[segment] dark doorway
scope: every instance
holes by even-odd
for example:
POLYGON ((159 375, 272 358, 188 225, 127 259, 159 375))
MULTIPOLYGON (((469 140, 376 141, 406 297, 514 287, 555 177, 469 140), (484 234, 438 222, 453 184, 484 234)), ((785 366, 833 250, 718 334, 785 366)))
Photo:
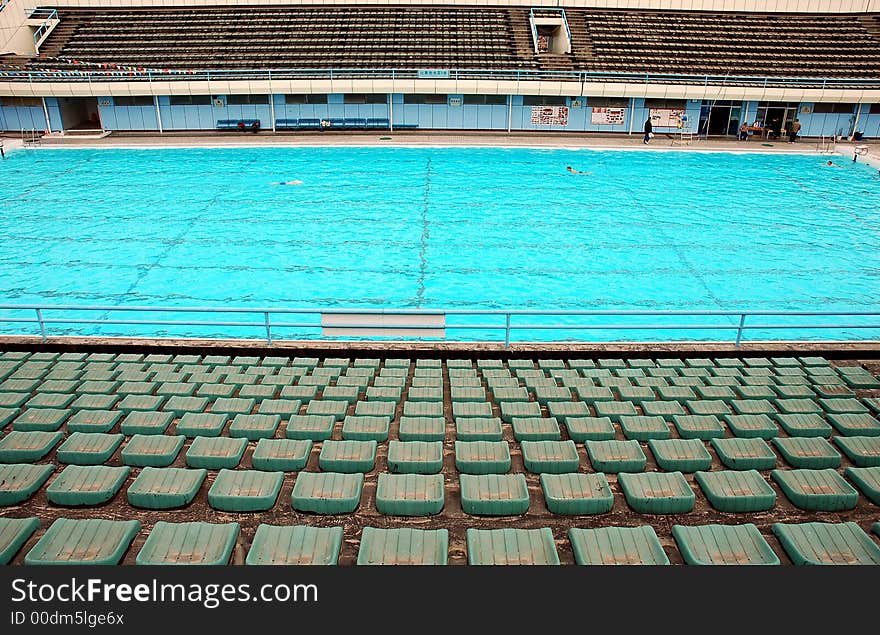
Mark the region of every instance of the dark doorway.
POLYGON ((59 103, 61 112, 62 126, 65 131, 76 130, 101 130, 102 128, 97 102, 97 98, 91 97, 84 98, 78 97, 73 97, 69 98, 59 98, 59 103))

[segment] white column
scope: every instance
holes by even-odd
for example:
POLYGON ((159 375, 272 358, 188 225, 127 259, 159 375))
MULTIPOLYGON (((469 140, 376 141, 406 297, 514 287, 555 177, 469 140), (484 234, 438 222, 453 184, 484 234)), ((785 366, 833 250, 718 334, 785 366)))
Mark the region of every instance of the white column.
POLYGON ((510 133, 512 128, 512 95, 508 95, 508 113, 507 132, 510 133))
POLYGON ((853 129, 850 136, 850 142, 854 139, 855 132, 857 131, 863 105, 860 101, 859 101, 853 125, 853 129))
POLYGON ((388 93, 389 113, 389 131, 393 131, 393 93, 388 93))
POLYGON ((630 116, 629 125, 629 129, 628 134, 631 135, 633 134, 634 112, 634 98, 630 98, 629 105, 629 118, 630 116))
POLYGON ((50 118, 46 102, 45 97, 41 97, 42 106, 46 122, 46 129, 48 133, 52 133, 50 118))
POLYGON ((270 96, 270 115, 272 122, 272 132, 275 133, 276 131, 276 116, 274 100, 274 94, 270 91, 269 98, 270 96))
POLYGON ((159 104, 158 95, 154 95, 154 104, 156 112, 158 128, 160 134, 164 133, 159 104))

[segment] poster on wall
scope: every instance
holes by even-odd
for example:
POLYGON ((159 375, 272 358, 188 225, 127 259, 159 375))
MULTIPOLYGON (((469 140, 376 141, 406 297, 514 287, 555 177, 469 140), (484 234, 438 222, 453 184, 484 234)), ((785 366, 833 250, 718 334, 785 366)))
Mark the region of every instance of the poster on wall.
POLYGON ((531 123, 535 125, 555 125, 566 126, 568 123, 568 117, 569 109, 565 106, 533 106, 531 112, 531 123))
POLYGON ((649 112, 651 121, 654 127, 667 128, 679 128, 683 127, 683 122, 685 113, 685 109, 675 108, 651 108, 649 112))
POLYGON ((595 125, 624 125, 625 119, 626 108, 593 107, 591 117, 591 123, 595 125))

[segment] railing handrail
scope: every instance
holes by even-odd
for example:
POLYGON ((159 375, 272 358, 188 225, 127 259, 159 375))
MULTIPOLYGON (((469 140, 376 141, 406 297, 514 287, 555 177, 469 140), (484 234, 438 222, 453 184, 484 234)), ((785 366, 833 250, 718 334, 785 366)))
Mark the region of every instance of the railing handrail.
POLYGON ((48 338, 48 325, 58 324, 103 325, 244 327, 265 329, 267 345, 273 343, 273 328, 323 329, 328 328, 387 330, 413 332, 416 338, 420 331, 454 330, 489 331, 503 331, 505 347, 509 347, 512 331, 533 330, 565 330, 570 331, 593 330, 665 330, 736 331, 734 343, 738 348, 746 331, 755 330, 880 329, 880 323, 863 323, 851 322, 794 324, 788 323, 746 323, 748 318, 774 316, 780 317, 835 316, 839 318, 880 317, 880 310, 833 311, 789 310, 700 310, 582 309, 441 309, 330 307, 203 307, 91 305, 58 305, 31 303, 26 304, 0 304, 0 311, 35 311, 35 318, 0 316, 0 324, 38 324, 43 342, 48 338), (342 315, 353 315, 496 316, 504 318, 504 323, 448 323, 444 320, 442 325, 412 322, 372 324, 351 323, 327 325, 322 322, 276 322, 271 319, 273 315, 342 315), (595 323, 512 323, 513 316, 628 317, 714 316, 737 318, 734 322, 717 324, 595 323), (197 320, 193 319, 115 319, 105 315, 114 312, 154 313, 247 314, 260 316, 262 321, 197 320), (104 316, 97 318, 66 317, 45 317, 46 311, 65 312, 103 312, 104 316))
MULTIPOLYGON (((270 73, 273 80, 305 78, 355 78, 359 77, 408 79, 417 78, 419 68, 299 68, 277 69, 223 69, 183 70, 149 69, 138 67, 110 66, 78 62, 78 69, 34 69, 16 70, 0 69, 0 77, 17 81, 42 81, 53 80, 88 81, 175 80, 201 81, 215 79, 268 80, 270 73)), ((573 81, 581 83, 596 82, 618 83, 665 84, 675 83, 701 85, 725 84, 723 85, 812 87, 823 88, 880 87, 880 77, 874 78, 855 77, 849 78, 696 74, 680 73, 647 73, 612 71, 549 70, 535 69, 496 69, 463 68, 449 69, 449 79, 456 80, 478 76, 497 79, 573 81)))

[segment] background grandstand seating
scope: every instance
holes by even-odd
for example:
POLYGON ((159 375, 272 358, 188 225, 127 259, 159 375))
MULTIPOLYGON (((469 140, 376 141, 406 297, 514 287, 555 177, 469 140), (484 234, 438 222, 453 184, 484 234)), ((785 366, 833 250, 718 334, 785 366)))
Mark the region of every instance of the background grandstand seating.
MULTIPOLYGON (((880 15, 848 15, 684 12, 678 11, 566 10, 574 44, 572 54, 534 53, 526 8, 394 7, 313 7, 60 10, 61 22, 40 49, 43 58, 70 58, 83 61, 168 69, 251 68, 397 68, 525 69, 753 75, 766 76, 880 77, 880 15)), ((46 59, 31 61, 31 66, 60 65, 46 59)))

